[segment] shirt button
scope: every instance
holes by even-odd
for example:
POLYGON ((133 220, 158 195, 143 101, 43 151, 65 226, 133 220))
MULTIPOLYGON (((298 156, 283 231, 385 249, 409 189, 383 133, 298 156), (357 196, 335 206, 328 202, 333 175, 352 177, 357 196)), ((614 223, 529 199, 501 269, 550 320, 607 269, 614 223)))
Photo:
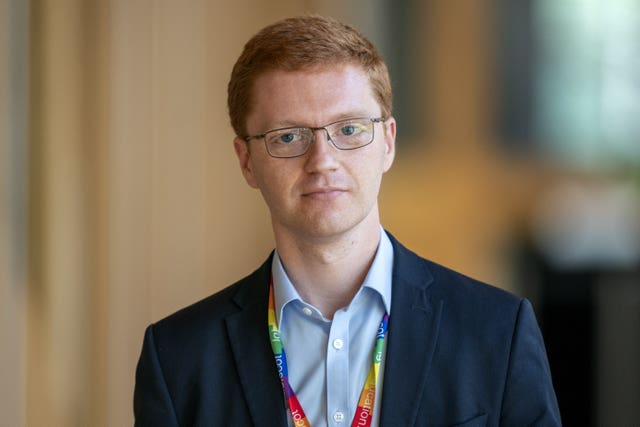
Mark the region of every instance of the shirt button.
POLYGON ((306 316, 310 316, 314 313, 313 312, 310 308, 306 307, 305 306, 302 310, 304 314, 308 315, 306 316))
POLYGON ((343 412, 338 411, 336 412, 335 412, 333 416, 333 420, 338 423, 342 422, 344 420, 344 416, 343 412))
POLYGON ((339 339, 335 339, 333 342, 333 347, 338 350, 339 350, 343 347, 344 343, 343 340, 339 339))

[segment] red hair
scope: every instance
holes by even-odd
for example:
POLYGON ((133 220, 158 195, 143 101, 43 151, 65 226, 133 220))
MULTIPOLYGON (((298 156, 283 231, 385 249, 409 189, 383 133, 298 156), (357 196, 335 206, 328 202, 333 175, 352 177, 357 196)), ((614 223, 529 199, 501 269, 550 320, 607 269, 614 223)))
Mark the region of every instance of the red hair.
POLYGON ((246 118, 251 109, 253 86, 257 78, 265 72, 274 70, 295 71, 312 68, 322 68, 335 65, 352 64, 360 67, 368 75, 372 90, 381 108, 382 116, 387 119, 391 114, 392 106, 392 94, 390 80, 386 64, 372 43, 355 29, 332 18, 315 15, 308 15, 285 19, 263 28, 248 41, 233 68, 228 86, 228 108, 231 124, 237 136, 246 137, 246 118))

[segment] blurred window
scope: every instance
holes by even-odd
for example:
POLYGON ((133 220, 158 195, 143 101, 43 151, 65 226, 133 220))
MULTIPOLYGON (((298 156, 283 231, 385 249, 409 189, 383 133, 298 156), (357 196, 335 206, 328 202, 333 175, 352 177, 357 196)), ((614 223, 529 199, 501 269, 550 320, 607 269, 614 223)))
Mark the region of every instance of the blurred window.
POLYGON ((505 6, 500 27, 500 45, 502 49, 503 104, 502 127, 511 143, 523 139, 565 161, 571 166, 584 166, 594 169, 607 164, 640 166, 640 3, 636 0, 540 0, 515 2, 501 1, 501 6, 505 6))

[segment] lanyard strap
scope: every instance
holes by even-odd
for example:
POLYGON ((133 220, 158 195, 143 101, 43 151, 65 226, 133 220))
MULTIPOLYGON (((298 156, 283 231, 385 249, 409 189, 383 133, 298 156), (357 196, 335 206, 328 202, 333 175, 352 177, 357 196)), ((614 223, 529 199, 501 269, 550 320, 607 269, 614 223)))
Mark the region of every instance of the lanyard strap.
MULTIPOLYGON (((286 354, 281 340, 279 330, 275 318, 275 306, 273 290, 273 276, 270 280, 268 315, 268 326, 271 345, 274 354, 276 365, 286 399, 295 427, 310 427, 311 426, 297 397, 289 382, 286 354)), ((379 326, 374 347, 373 362, 363 387, 351 427, 363 426, 367 427, 371 425, 380 365, 387 331, 389 317, 386 311, 379 326)))

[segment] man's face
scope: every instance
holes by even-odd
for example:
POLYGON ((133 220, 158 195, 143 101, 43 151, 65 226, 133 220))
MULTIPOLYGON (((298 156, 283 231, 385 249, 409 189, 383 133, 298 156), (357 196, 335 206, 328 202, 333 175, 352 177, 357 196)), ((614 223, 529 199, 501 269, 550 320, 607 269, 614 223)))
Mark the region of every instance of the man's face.
MULTIPOLYGON (((333 146, 322 129, 315 132, 316 139, 303 156, 292 158, 274 158, 269 155, 262 138, 246 142, 238 138, 233 141, 245 179, 249 185, 260 190, 270 211, 275 234, 283 232, 296 237, 319 238, 339 235, 361 225, 375 227, 379 223, 377 199, 383 173, 389 169, 393 161, 395 150, 395 120, 391 118, 384 123, 375 123, 373 142, 365 147, 344 151, 333 146)), ((380 107, 374 97, 366 74, 358 66, 345 65, 330 68, 290 72, 278 70, 265 73, 256 80, 253 90, 253 106, 247 118, 247 130, 250 135, 261 134, 269 130, 293 126, 320 127, 342 119, 366 117, 375 118, 381 115, 380 107)))

